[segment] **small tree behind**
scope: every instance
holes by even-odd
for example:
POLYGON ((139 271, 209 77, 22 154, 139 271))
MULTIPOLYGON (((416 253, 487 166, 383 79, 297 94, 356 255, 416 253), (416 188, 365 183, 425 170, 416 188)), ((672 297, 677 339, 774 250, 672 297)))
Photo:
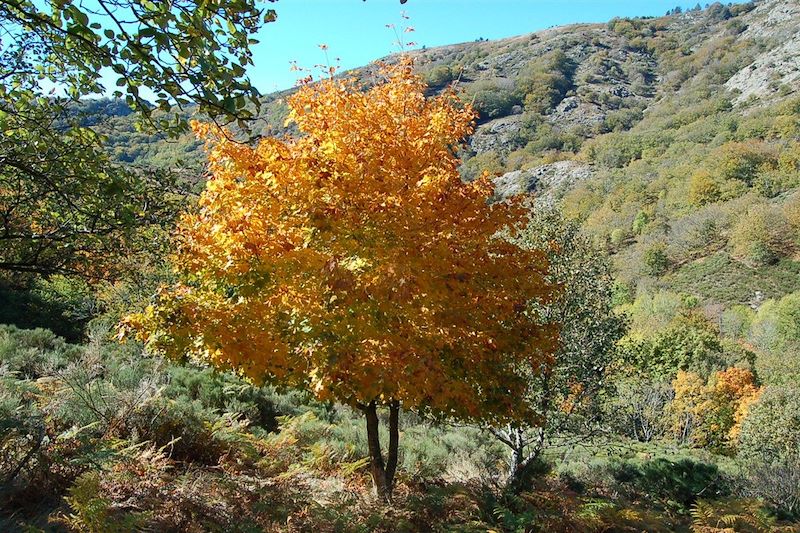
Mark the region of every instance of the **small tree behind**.
POLYGON ((615 352, 617 342, 625 333, 627 321, 612 310, 613 283, 607 259, 580 234, 578 226, 565 220, 558 210, 542 208, 533 215, 527 228, 513 240, 529 250, 546 250, 550 267, 546 281, 561 287, 557 296, 545 305, 533 303, 541 320, 562 325, 557 353, 540 371, 530 376, 525 395, 516 399, 527 404, 534 417, 492 430, 496 437, 511 448, 509 482, 512 488, 524 481, 527 472, 556 434, 567 431, 579 436, 590 434, 596 430, 599 419, 598 399, 606 384, 606 375, 615 352))
POLYGON ((287 101, 302 136, 295 140, 265 139, 256 149, 237 144, 212 126, 196 125, 197 132, 211 141, 210 161, 212 174, 197 211, 182 218, 174 261, 182 282, 160 291, 156 305, 127 322, 139 329, 151 348, 236 369, 257 381, 272 380, 309 389, 319 398, 334 399, 359 408, 365 413, 373 481, 379 495, 390 500, 398 450, 398 413, 402 406, 467 420, 517 421, 534 416, 527 404, 516 401, 525 392, 528 379, 548 368, 558 328, 552 324, 540 325, 528 301, 547 302, 552 288, 544 277, 546 258, 538 249, 522 249, 496 235, 505 227, 514 232, 527 218, 527 210, 517 202, 489 205, 492 188, 487 177, 465 185, 459 177, 455 148, 472 129, 474 113, 449 94, 426 100, 423 85, 407 60, 383 69, 383 81, 366 91, 353 80, 329 80, 303 87, 287 101), (390 407, 388 456, 384 462, 378 438, 378 406, 390 407))

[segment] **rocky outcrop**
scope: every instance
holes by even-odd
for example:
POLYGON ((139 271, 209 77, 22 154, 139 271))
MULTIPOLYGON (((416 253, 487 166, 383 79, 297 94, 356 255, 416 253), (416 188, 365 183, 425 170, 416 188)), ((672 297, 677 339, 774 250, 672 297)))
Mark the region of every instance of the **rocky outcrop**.
POLYGON ((746 17, 747 28, 739 37, 743 39, 750 39, 764 43, 766 49, 749 64, 734 75, 725 84, 726 88, 739 93, 734 102, 741 103, 753 98, 765 99, 773 96, 796 91, 800 88, 800 15, 800 2, 792 1, 763 3, 746 17))
POLYGON ((510 172, 494 179, 495 189, 495 196, 501 199, 505 199, 520 194, 536 194, 538 202, 550 203, 558 195, 572 188, 579 182, 589 179, 592 175, 593 171, 591 166, 584 163, 573 161, 561 161, 525 170, 510 172))
POLYGON ((470 149, 476 153, 481 153, 491 151, 508 151, 517 147, 519 143, 518 141, 522 127, 521 115, 511 115, 493 120, 479 126, 471 138, 469 142, 470 149))

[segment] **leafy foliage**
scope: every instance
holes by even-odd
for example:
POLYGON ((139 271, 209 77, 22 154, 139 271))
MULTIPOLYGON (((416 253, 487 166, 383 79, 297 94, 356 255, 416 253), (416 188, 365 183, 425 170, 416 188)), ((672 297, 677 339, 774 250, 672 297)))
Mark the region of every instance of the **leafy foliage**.
POLYGON ((554 299, 545 305, 536 305, 541 321, 561 324, 561 332, 557 351, 544 372, 529 376, 527 395, 519 400, 529 403, 536 415, 522 423, 495 430, 496 436, 513 450, 510 467, 511 484, 519 487, 527 470, 539 459, 541 454, 555 436, 567 432, 575 435, 590 434, 600 426, 600 399, 607 388, 610 368, 615 355, 617 342, 626 331, 626 320, 612 309, 613 282, 606 258, 586 239, 580 235, 577 224, 566 222, 559 210, 540 208, 533 213, 527 226, 516 239, 521 247, 546 250, 549 267, 546 281, 563 289, 554 299))
POLYGON ((102 140, 93 130, 76 125, 67 112, 47 101, 37 102, 25 95, 5 103, 0 111, 0 128, 4 133, 0 139, 0 218, 3 227, 0 238, 4 244, 0 253, 0 271, 21 275, 40 274, 77 274, 90 279, 120 277, 121 257, 158 252, 158 236, 172 221, 182 201, 181 190, 168 173, 147 173, 113 164, 102 145, 102 140))
POLYGON ((544 258, 538 250, 523 250, 493 236, 502 228, 519 224, 526 212, 517 204, 484 204, 492 189, 485 180, 462 185, 451 146, 469 132, 473 112, 456 106, 450 95, 426 101, 421 81, 411 73, 411 65, 406 62, 386 71, 386 81, 362 93, 352 80, 331 80, 303 88, 288 101, 303 136, 291 143, 267 138, 255 150, 232 142, 208 127, 196 126, 201 133, 213 135, 212 172, 198 213, 183 217, 177 262, 185 281, 160 293, 159 304, 129 322, 142 330, 152 347, 180 356, 188 351, 219 366, 237 368, 255 379, 275 378, 289 384, 307 386, 320 398, 333 398, 356 406, 379 398, 400 400, 405 405, 468 418, 520 416, 526 410, 507 392, 523 390, 526 378, 516 368, 528 368, 535 374, 543 370, 554 327, 536 326, 524 308, 531 299, 547 299, 550 289, 543 277, 544 258))
POLYGON ((739 437, 740 445, 740 455, 749 483, 749 490, 755 495, 769 502, 774 508, 787 515, 796 517, 800 509, 800 482, 800 443, 798 439, 798 423, 800 423, 800 395, 795 387, 767 387, 758 402, 751 406, 748 416, 744 419, 739 437))
MULTIPOLYGON (((12 100, 37 92, 36 83, 39 76, 65 86, 70 98, 103 92, 100 82, 103 69, 109 69, 118 75, 116 96, 125 96, 127 103, 149 118, 153 107, 142 92, 146 88, 156 93, 156 104, 162 111, 170 111, 174 105, 198 104, 202 112, 212 117, 250 117, 253 111, 246 106, 258 105, 257 92, 245 75, 245 67, 252 63, 251 45, 256 44, 251 35, 264 23, 276 20, 274 10, 262 10, 254 2, 245 0, 204 3, 189 1, 167 4, 136 0, 119 2, 101 0, 94 9, 70 2, 39 5, 31 0, 3 3, 0 18, 13 37, 3 50, 3 61, 10 75, 4 78, 0 94, 3 100, 12 100), (202 56, 197 55, 196 50, 204 50, 202 56)), ((175 125, 180 126, 184 119, 175 114, 175 125)), ((169 127, 169 117, 163 117, 162 126, 169 127)))

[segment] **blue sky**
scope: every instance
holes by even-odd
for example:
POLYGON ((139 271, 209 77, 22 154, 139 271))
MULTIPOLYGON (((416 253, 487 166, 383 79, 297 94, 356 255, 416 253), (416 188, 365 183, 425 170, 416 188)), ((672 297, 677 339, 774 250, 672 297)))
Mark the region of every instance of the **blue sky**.
POLYGON ((268 6, 277 10, 279 20, 263 27, 258 36, 260 42, 254 49, 254 66, 249 73, 256 86, 264 93, 293 86, 299 73, 290 71, 290 61, 297 61, 298 65, 308 67, 325 62, 325 57, 318 44, 327 44, 331 63, 339 56, 343 68, 357 67, 396 51, 395 34, 385 26, 394 23, 398 28, 405 24, 412 26, 416 31, 402 35, 428 47, 470 41, 480 38, 495 39, 528 33, 553 26, 581 22, 605 22, 616 16, 659 16, 675 6, 692 7, 698 2, 671 0, 410 0, 402 6, 398 0, 281 0, 268 6), (401 10, 411 18, 406 21, 401 18, 401 10))

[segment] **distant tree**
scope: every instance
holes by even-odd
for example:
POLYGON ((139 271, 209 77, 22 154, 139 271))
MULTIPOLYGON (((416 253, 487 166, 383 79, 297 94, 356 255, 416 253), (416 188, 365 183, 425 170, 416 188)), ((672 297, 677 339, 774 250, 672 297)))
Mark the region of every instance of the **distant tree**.
POLYGON ((467 98, 478 112, 482 120, 495 118, 509 114, 513 106, 519 104, 520 100, 512 87, 503 85, 502 83, 496 80, 481 80, 470 85, 467 91, 467 98))
POLYGON ((540 250, 519 247, 498 236, 502 229, 515 236, 529 213, 519 201, 487 204, 493 188, 487 176, 467 184, 461 181, 454 149, 473 128, 474 112, 449 93, 426 100, 424 80, 413 74, 410 60, 383 69, 384 81, 365 91, 355 80, 330 80, 305 86, 287 100, 302 136, 292 141, 270 138, 253 148, 234 142, 212 125, 197 125, 197 131, 211 142, 211 173, 197 212, 185 215, 179 226, 175 264, 181 282, 161 290, 155 305, 124 323, 137 329, 150 348, 179 357, 196 357, 219 367, 233 367, 256 381, 271 380, 311 390, 320 399, 335 399, 363 411, 366 421, 372 479, 379 497, 390 500, 398 457, 398 418, 401 407, 419 409, 436 415, 485 422, 534 420, 538 415, 530 404, 521 401, 531 379, 548 372, 559 326, 541 322, 529 301, 548 302, 554 288, 545 276, 546 258, 540 250), (389 407, 389 443, 386 458, 380 448, 378 407, 389 407))
POLYGON ((790 253, 794 246, 792 235, 789 224, 782 212, 771 205, 763 204, 758 204, 750 207, 739 220, 732 230, 729 239, 734 256, 748 263, 758 266, 772 264, 790 253))
POLYGON ((643 269, 646 274, 656 276, 662 275, 669 267, 670 262, 666 252, 666 244, 658 242, 646 249, 643 256, 643 269))
POLYGON ((700 169, 692 174, 689 181, 689 193, 688 200, 690 204, 697 206, 701 206, 719 201, 721 197, 720 185, 709 172, 704 169, 700 169))
POLYGON ((667 326, 653 334, 645 337, 633 336, 626 338, 621 344, 620 354, 624 363, 634 371, 660 381, 672 379, 678 370, 691 371, 706 377, 715 371, 736 363, 749 361, 751 354, 740 349, 733 349, 723 343, 709 323, 699 314, 684 311, 671 321, 667 326))
POLYGON ((538 113, 544 113, 559 103, 572 86, 572 79, 576 66, 574 62, 561 50, 555 50, 533 61, 524 67, 516 82, 516 89, 525 104, 526 109, 538 113))
POLYGON ((729 448, 737 441, 743 422, 747 415, 751 406, 758 400, 762 392, 755 382, 755 377, 750 370, 734 367, 714 373, 707 382, 697 374, 692 372, 679 371, 673 383, 675 396, 670 408, 676 438, 680 441, 698 446, 720 449, 729 448))

